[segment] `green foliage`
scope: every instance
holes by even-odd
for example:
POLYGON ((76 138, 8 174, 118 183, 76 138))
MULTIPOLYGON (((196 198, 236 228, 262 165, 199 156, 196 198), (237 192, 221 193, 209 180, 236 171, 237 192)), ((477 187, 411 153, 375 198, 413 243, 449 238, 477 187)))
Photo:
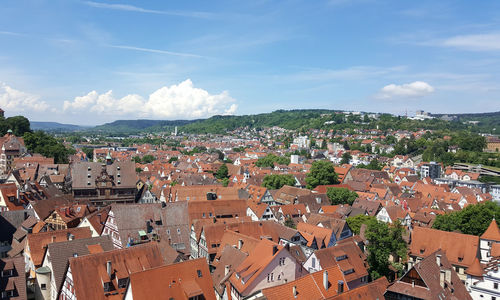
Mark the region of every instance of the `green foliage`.
POLYGON ((215 174, 215 177, 220 180, 227 179, 229 177, 228 172, 228 168, 226 164, 222 164, 224 165, 221 165, 215 174))
POLYGON ((23 136, 25 132, 30 132, 30 123, 28 119, 23 116, 15 116, 13 117, 9 117, 5 119, 0 119, 0 131, 2 135, 5 135, 9 129, 12 130, 13 134, 17 136, 23 136))
POLYGON ((238 153, 243 152, 247 149, 243 146, 239 146, 241 147, 234 148, 232 149, 233 151, 238 153))
POLYGON ((258 160, 255 164, 259 167, 274 167, 274 163, 280 164, 282 165, 286 165, 290 164, 290 159, 287 157, 277 156, 273 154, 268 154, 267 156, 259 159, 258 160))
POLYGON ((43 155, 47 157, 53 157, 55 163, 68 163, 68 156, 75 153, 74 149, 70 149, 66 148, 63 144, 53 137, 47 134, 42 131, 36 131, 34 132, 25 132, 23 136, 25 144, 28 150, 33 153, 38 153, 43 155))
POLYGON ((348 224, 351 229, 356 235, 360 235, 360 229, 362 224, 370 225, 371 223, 378 222, 376 218, 372 216, 362 215, 357 215, 359 216, 351 217, 347 218, 346 220, 348 224))
POLYGON ((310 171, 306 176, 307 189, 313 189, 319 185, 329 185, 338 183, 338 178, 336 174, 332 163, 328 161, 324 160, 317 161, 313 161, 310 171))
POLYGON ((352 159, 352 157, 350 153, 348 152, 344 152, 342 155, 342 160, 341 158, 340 164, 349 164, 351 159, 352 159))
POLYGON ((446 231, 458 231, 467 234, 480 236, 487 229, 493 218, 497 218, 500 217, 500 206, 492 201, 487 201, 487 202, 466 206, 463 210, 446 214, 437 216, 433 225, 433 228, 446 231))
POLYGON ((141 158, 139 156, 135 156, 131 159, 136 163, 141 163, 141 158))
POLYGON ((141 173, 143 171, 142 168, 138 167, 135 168, 136 173, 141 173))
POLYGON ((203 146, 195 146, 192 150, 188 151, 185 151, 184 154, 188 155, 192 155, 198 153, 203 153, 207 151, 207 148, 203 146))
POLYGON ((223 177, 222 182, 223 187, 227 187, 229 183, 229 178, 224 178, 223 177))
POLYGON ((328 188, 327 189, 327 195, 332 205, 345 204, 347 204, 352 205, 352 204, 358 196, 358 194, 357 193, 346 188, 340 188, 330 187, 328 188))
POLYGON ((81 150, 86 154, 87 158, 89 161, 93 159, 93 150, 95 149, 87 147, 83 147, 81 150))
POLYGON ((370 274, 373 280, 374 280, 382 276, 388 276, 390 273, 389 264, 389 256, 392 254, 395 258, 400 257, 405 258, 406 256, 407 247, 406 243, 403 239, 402 236, 404 229, 398 222, 394 227, 390 227, 385 223, 377 221, 378 222, 369 222, 366 234, 368 241, 367 249, 369 253, 367 260, 370 267, 370 274))
POLYGON ((368 165, 361 164, 356 167, 359 168, 360 168, 372 170, 376 170, 380 171, 381 170, 383 166, 375 159, 372 159, 368 165))
POLYGON ((292 219, 289 217, 285 220, 284 225, 290 228, 296 229, 296 226, 292 219))
POLYGON ((153 162, 156 158, 152 155, 144 155, 142 159, 142 163, 147 164, 153 162))
POLYGON ((178 157, 173 156, 173 157, 170 158, 168 162, 171 163, 177 161, 178 161, 178 157))
POLYGON ((268 189, 279 189, 285 185, 292 186, 296 185, 295 184, 295 180, 293 176, 289 174, 274 174, 270 175, 266 175, 263 179, 263 181, 262 186, 267 188, 268 189))
POLYGON ((479 177, 479 181, 487 183, 500 184, 500 177, 498 176, 484 175, 479 177))

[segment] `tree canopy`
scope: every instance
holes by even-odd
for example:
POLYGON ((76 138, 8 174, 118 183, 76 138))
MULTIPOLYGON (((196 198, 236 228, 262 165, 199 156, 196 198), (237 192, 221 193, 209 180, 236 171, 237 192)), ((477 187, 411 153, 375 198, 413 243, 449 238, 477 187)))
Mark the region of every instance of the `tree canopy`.
POLYGON ((491 200, 486 202, 467 206, 462 210, 442 215, 438 215, 433 224, 433 228, 446 231, 457 231, 467 234, 479 236, 485 232, 493 218, 497 218, 500 217, 500 206, 491 200))
POLYGON ((226 164, 222 164, 219 168, 215 174, 215 177, 220 180, 223 180, 228 178, 229 177, 228 172, 228 168, 226 164))
POLYGON ((366 224, 367 226, 373 222, 377 222, 376 218, 372 216, 362 215, 356 215, 358 216, 346 218, 346 220, 350 228, 356 235, 360 235, 360 229, 362 224, 366 224))
MULTIPOLYGON (((390 227, 385 223, 379 221, 375 222, 369 222, 366 234, 368 241, 367 249, 369 254, 367 260, 370 267, 370 274, 373 280, 383 276, 388 276, 390 273, 389 265, 390 267, 389 256, 405 258, 407 251, 407 245, 402 237, 404 230, 403 226, 399 223, 392 227, 390 227)), ((401 268, 401 266, 393 264, 394 267, 401 268)))
POLYGON ((288 174, 274 174, 270 175, 266 175, 263 179, 263 181, 262 186, 267 188, 268 189, 279 189, 285 185, 292 186, 296 185, 295 184, 295 179, 292 175, 288 174))
POLYGON ((351 159, 352 159, 352 157, 350 153, 348 152, 344 152, 342 155, 341 161, 340 164, 349 164, 351 159))
POLYGON ((313 189, 319 185, 329 185, 338 183, 338 177, 331 162, 324 160, 313 161, 310 171, 306 176, 307 189, 313 189))
POLYGON ((358 196, 358 194, 357 193, 346 188, 342 188, 331 187, 327 188, 327 193, 326 193, 332 205, 345 204, 347 204, 352 205, 352 204, 358 196))
POLYGON ((55 163, 68 163, 68 156, 75 153, 74 149, 70 149, 66 148, 63 144, 53 137, 47 134, 42 131, 36 131, 34 132, 25 132, 23 136, 25 144, 28 150, 34 153, 38 153, 43 155, 47 157, 53 157, 55 163))
POLYGON ((290 164, 290 160, 288 157, 273 155, 275 154, 268 154, 268 155, 262 158, 258 159, 258 160, 255 164, 256 166, 261 167, 274 167, 274 163, 280 164, 282 165, 286 165, 290 164))

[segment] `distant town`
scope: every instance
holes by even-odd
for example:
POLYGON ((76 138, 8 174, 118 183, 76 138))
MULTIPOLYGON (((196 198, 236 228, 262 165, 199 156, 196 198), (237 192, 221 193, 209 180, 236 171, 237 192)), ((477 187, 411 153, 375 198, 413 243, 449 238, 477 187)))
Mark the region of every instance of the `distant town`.
POLYGON ((0 299, 225 299, 457 299, 500 300, 500 230, 496 219, 500 217, 500 140, 497 131, 500 113, 468 114, 434 114, 423 111, 401 116, 379 113, 320 110, 281 110, 266 114, 239 116, 221 116, 189 121, 125 120, 87 128, 54 123, 32 122, 23 116, 7 117, 0 109, 0 299))

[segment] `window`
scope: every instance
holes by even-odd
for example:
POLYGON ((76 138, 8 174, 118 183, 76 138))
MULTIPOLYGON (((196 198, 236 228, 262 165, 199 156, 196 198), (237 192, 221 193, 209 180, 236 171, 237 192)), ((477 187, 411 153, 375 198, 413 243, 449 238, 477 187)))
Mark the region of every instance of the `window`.
POLYGON ((312 264, 311 262, 312 268, 315 268, 316 260, 315 258, 312 258, 312 264))
POLYGON ((180 236, 181 232, 179 228, 178 227, 177 230, 177 234, 179 234, 180 236))
POLYGON ((496 298, 497 297, 493 296, 492 295, 491 300, 496 300, 496 298))
POLYGON ((127 286, 128 280, 127 278, 121 278, 123 279, 119 279, 118 282, 118 287, 121 288, 125 288, 127 286))
POLYGON ((270 282, 270 275, 268 272, 267 277, 267 281, 270 282))
POLYGON ((109 292, 114 290, 114 288, 111 282, 105 282, 104 285, 104 292, 109 292))
POLYGON ((271 281, 274 281, 274 275, 275 274, 271 273, 271 281))
POLYGON ((202 277, 202 273, 201 270, 197 270, 197 274, 198 278, 201 278, 202 277))
POLYGON ((41 290, 46 290, 46 284, 41 284, 41 290))
POLYGON ((494 289, 498 289, 498 284, 496 281, 494 284, 494 289))

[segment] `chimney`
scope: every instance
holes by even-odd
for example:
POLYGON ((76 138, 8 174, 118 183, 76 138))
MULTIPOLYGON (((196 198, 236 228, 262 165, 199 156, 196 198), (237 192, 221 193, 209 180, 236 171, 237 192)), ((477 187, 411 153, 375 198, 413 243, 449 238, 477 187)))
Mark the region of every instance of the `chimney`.
POLYGON ((230 270, 230 265, 225 265, 225 271, 224 276, 227 276, 230 270))
POLYGON ((273 256, 278 252, 278 248, 275 244, 275 246, 273 246, 273 256))
POLYGON ((442 255, 438 254, 436 256, 436 262, 439 268, 440 266, 441 268, 441 256, 442 255))
POLYGON ((240 239, 238 241, 238 248, 240 251, 243 245, 243 241, 244 240, 240 239))
POLYGON ((294 298, 297 298, 297 290, 295 284, 293 287, 293 294, 294 298))
POLYGON ((344 289, 344 282, 341 280, 339 280, 338 283, 338 294, 339 294, 343 293, 344 289))
POLYGON ((444 282, 445 276, 445 272, 441 270, 440 273, 440 284, 443 289, 444 287, 444 282))
POLYGON ((107 273, 109 277, 110 278, 111 278, 112 270, 112 266, 111 261, 107 261, 106 263, 106 267, 107 273))
POLYGON ((451 270, 447 269, 446 271, 445 269, 445 281, 451 284, 451 270))
POLYGON ((325 270, 323 273, 323 285, 325 290, 328 290, 328 272, 325 270))

